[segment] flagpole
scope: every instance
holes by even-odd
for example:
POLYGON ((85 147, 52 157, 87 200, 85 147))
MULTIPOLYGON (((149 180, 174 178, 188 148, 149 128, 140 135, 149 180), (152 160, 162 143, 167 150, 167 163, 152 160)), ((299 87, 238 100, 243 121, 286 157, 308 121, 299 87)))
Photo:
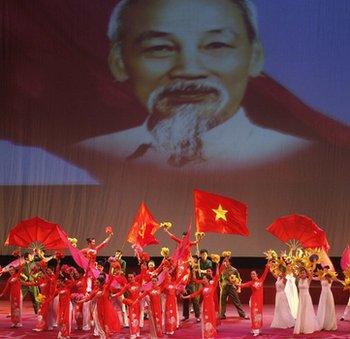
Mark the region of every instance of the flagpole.
MULTIPOLYGON (((196 253, 199 258, 199 242, 197 238, 196 239, 197 243, 196 244, 196 252, 198 253, 196 253)), ((196 224, 196 229, 198 232, 198 227, 196 224)), ((193 220, 191 217, 191 223, 192 225, 192 220, 193 220)), ((195 233, 196 235, 196 232, 195 233)))
POLYGON ((199 256, 199 242, 197 242, 196 245, 197 253, 198 258, 199 256))
POLYGON ((122 252, 124 248, 127 241, 128 236, 128 232, 124 240, 123 244, 121 248, 121 250, 122 252))

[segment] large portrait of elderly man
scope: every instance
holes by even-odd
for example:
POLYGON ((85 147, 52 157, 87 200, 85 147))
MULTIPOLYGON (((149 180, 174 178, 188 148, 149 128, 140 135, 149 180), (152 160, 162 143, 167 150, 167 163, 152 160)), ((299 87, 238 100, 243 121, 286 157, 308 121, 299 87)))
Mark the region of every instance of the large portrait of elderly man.
POLYGON ((144 200, 159 220, 170 220, 181 230, 193 221, 192 191, 199 189, 235 198, 247 204, 250 237, 240 239, 213 234, 203 240, 203 246, 220 250, 234 247, 235 255, 260 255, 267 247, 277 246, 264 229, 277 217, 295 213, 308 215, 326 230, 331 247, 331 255, 340 255, 350 231, 350 136, 347 111, 349 106, 349 12, 349 1, 187 0, 116 0, 96 1, 67 0, 63 2, 27 2, 16 8, 16 1, 8 2, 5 24, 12 28, 4 41, 7 78, 5 82, 6 115, 2 122, 0 147, 11 146, 20 156, 21 171, 14 170, 14 152, 7 152, 2 181, 6 183, 7 173, 20 178, 15 182, 26 186, 1 188, 5 192, 15 192, 25 211, 16 210, 15 199, 6 201, 5 211, 19 211, 5 218, 14 222, 26 213, 51 217, 64 225, 75 225, 78 238, 91 233, 102 224, 116 224, 122 239, 132 221, 140 201, 144 200), (36 181, 24 181, 27 170, 33 169, 36 181), (29 157, 25 151, 28 146, 35 155, 29 157), (53 155, 56 162, 49 163, 53 155))
MULTIPOLYGON (((343 228, 350 216, 344 205, 345 197, 350 197, 350 183, 349 128, 328 118, 305 104, 301 100, 264 73, 264 49, 259 36, 257 11, 250 0, 175 0, 147 0, 143 1, 123 0, 115 6, 109 19, 108 36, 111 43, 109 66, 117 84, 133 95, 134 99, 146 113, 144 121, 133 127, 83 140, 77 146, 122 162, 126 187, 132 187, 135 182, 156 191, 152 196, 162 211, 174 210, 174 196, 176 208, 182 209, 192 189, 197 187, 239 198, 249 204, 249 222, 254 234, 261 239, 268 239, 262 227, 277 216, 296 212, 312 216, 329 230, 330 241, 340 238, 335 226, 343 228), (328 213, 320 206, 327 206, 328 213)), ((127 192, 130 201, 137 196, 127 192)), ((191 204, 184 213, 190 215, 191 204)), ((178 217, 182 224, 186 222, 186 218, 178 217)), ((121 172, 115 169, 119 178, 121 172)))
MULTIPOLYGON (((262 118, 256 114, 249 101, 254 99, 245 97, 249 80, 263 76, 264 52, 259 36, 256 8, 249 0, 206 0, 184 1, 149 0, 143 1, 123 0, 115 6, 109 21, 108 36, 112 44, 109 59, 110 68, 117 82, 127 87, 148 114, 143 123, 136 127, 82 141, 80 146, 115 157, 145 164, 152 164, 158 167, 179 167, 198 170, 208 170, 228 168, 239 168, 273 162, 305 151, 314 145, 318 133, 296 116, 288 118, 288 112, 270 112, 271 107, 260 107, 262 118)), ((289 98, 291 107, 287 108, 293 112, 298 103, 289 98)), ((275 86, 265 79, 265 90, 275 86)), ((279 95, 287 94, 280 90, 279 95)), ((321 116, 313 118, 322 120, 321 116)))

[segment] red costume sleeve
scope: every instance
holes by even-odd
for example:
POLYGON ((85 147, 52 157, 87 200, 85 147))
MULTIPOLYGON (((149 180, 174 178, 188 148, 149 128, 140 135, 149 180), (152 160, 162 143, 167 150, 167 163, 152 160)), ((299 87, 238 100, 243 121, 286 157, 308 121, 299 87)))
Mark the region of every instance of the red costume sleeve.
POLYGON ((143 264, 141 267, 141 273, 136 276, 135 277, 135 281, 142 283, 142 280, 147 280, 148 276, 147 273, 147 269, 143 264))
POLYGON ((183 284, 183 279, 187 274, 191 274, 187 271, 189 270, 184 270, 180 276, 175 279, 174 284, 177 286, 181 284, 182 282, 183 284))
POLYGON ((110 288, 110 287, 114 280, 115 280, 113 275, 110 274, 108 277, 107 281, 105 285, 105 287, 106 285, 109 290, 110 288))
POLYGON ((192 277, 191 281, 192 279, 192 283, 193 282, 197 284, 202 284, 203 280, 201 279, 199 279, 192 277))
POLYGON ((71 288, 78 282, 76 281, 71 279, 67 281, 66 282, 66 287, 70 289, 71 288))
POLYGON ((101 243, 94 248, 97 252, 106 246, 109 242, 111 238, 111 236, 108 237, 101 243))
POLYGON ((120 275, 116 276, 114 278, 119 284, 123 286, 127 285, 127 279, 124 277, 126 276, 120 275))
POLYGON ((86 257, 87 257, 87 253, 89 249, 87 248, 83 248, 85 249, 81 249, 81 253, 86 257))
POLYGON ((4 295, 7 291, 9 288, 9 280, 12 278, 10 277, 7 281, 5 287, 2 292, 3 293, 0 293, 4 295))
POLYGON ((146 297, 149 293, 150 292, 146 291, 144 292, 140 295, 134 300, 135 303, 140 300, 141 300, 146 297))
POLYGON ((117 292, 115 296, 118 297, 122 295, 127 291, 130 286, 128 283, 127 285, 125 285, 118 293, 117 292))
POLYGON ((248 281, 248 282, 241 284, 240 287, 243 288, 251 287, 251 286, 253 282, 252 281, 248 281))
POLYGON ((222 264, 218 270, 218 265, 216 269, 216 274, 213 279, 214 283, 214 285, 217 285, 220 277, 224 270, 225 270, 226 266, 222 264))
POLYGON ((201 295, 201 294, 203 290, 203 288, 201 288, 191 294, 189 296, 190 299, 194 298, 200 295, 201 295))
POLYGON ((84 302, 86 302, 90 301, 94 298, 98 291, 98 288, 94 288, 96 289, 92 290, 92 292, 86 297, 84 302))
POLYGON ((269 267, 266 265, 263 273, 260 279, 261 282, 264 282, 266 278, 268 273, 269 273, 269 267))
POLYGON ((181 243, 181 239, 177 238, 175 235, 171 234, 170 237, 170 238, 178 243, 181 243))

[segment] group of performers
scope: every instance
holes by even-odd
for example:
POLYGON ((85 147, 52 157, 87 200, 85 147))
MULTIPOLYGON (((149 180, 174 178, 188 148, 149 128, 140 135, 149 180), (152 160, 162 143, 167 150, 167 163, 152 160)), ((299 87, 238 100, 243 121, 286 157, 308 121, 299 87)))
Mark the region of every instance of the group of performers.
MULTIPOLYGON (((348 287, 350 281, 341 281, 330 267, 320 265, 321 257, 318 251, 296 248, 279 255, 273 250, 266 251, 267 262, 263 273, 259 276, 256 271, 252 271, 250 281, 242 282, 239 272, 231 265, 231 251, 224 251, 221 255, 211 254, 205 249, 199 250, 198 245, 204 234, 196 234, 196 241, 189 241, 189 236, 185 231, 181 239, 177 237, 164 227, 164 231, 176 242, 178 251, 171 256, 168 248, 163 247, 161 252, 163 259, 158 268, 145 251, 139 249, 135 252, 139 263, 139 273, 127 273, 126 262, 122 258, 122 251, 118 250, 106 263, 96 261, 98 253, 111 239, 112 233, 98 246, 94 238, 87 238, 88 246, 80 251, 89 262, 84 270, 71 266, 61 264, 62 254, 57 252, 52 256, 46 256, 43 250, 36 249, 21 256, 17 253, 18 259, 0 271, 10 275, 5 288, 1 293, 0 298, 9 290, 12 327, 22 327, 22 300, 26 293, 30 294, 37 320, 34 332, 49 331, 58 328, 57 338, 69 338, 74 324, 76 330, 90 331, 101 338, 109 338, 112 334, 120 332, 123 327, 129 327, 130 338, 139 338, 145 317, 149 319, 149 330, 152 338, 161 338, 164 334, 172 336, 181 325, 181 321, 188 321, 190 314, 190 303, 192 305, 196 322, 201 323, 202 338, 215 338, 221 321, 226 320, 226 306, 228 299, 232 300, 240 318, 250 319, 252 335, 259 336, 263 323, 263 291, 265 278, 270 272, 276 279, 276 297, 274 314, 271 327, 280 328, 294 328, 294 334, 337 329, 334 301, 331 288, 333 282, 339 282, 348 287), (311 280, 319 280, 322 288, 317 311, 315 314, 309 290, 311 280), (239 298, 239 294, 243 288, 251 288, 250 315, 246 315, 239 298), (183 319, 179 318, 178 303, 182 299, 183 319), (56 262, 55 268, 50 264, 56 262), (194 256, 191 252, 197 252, 194 256)), ((350 304, 345 310, 342 320, 350 320, 350 304)))

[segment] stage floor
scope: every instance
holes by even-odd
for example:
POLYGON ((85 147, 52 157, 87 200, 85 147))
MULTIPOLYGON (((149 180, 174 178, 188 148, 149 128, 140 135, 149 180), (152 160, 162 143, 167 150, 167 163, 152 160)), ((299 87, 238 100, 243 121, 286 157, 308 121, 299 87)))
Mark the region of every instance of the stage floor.
MULTIPOLYGON (((31 330, 35 326, 36 319, 34 315, 29 301, 24 301, 23 314, 23 327, 16 329, 10 328, 10 319, 6 318, 9 310, 9 304, 5 301, 0 301, 0 338, 32 339, 53 338, 57 338, 57 331, 49 332, 35 333, 31 330)), ((273 305, 266 305, 264 309, 264 326, 262 330, 262 334, 257 338, 267 338, 271 339, 284 338, 350 338, 350 322, 338 321, 338 331, 322 332, 318 332, 308 335, 297 335, 293 336, 293 329, 282 330, 269 328, 273 313, 273 305)), ((250 320, 243 320, 237 317, 230 304, 228 308, 227 319, 222 321, 221 325, 218 328, 219 332, 217 338, 223 338, 227 339, 234 338, 254 338, 250 334, 250 320)), ((201 338, 201 329, 200 324, 195 323, 192 314, 189 321, 182 323, 180 329, 172 336, 168 336, 164 335, 164 338, 172 338, 177 339, 182 338, 201 338)), ((72 331, 71 338, 87 339, 93 337, 91 333, 72 331)), ((111 338, 129 338, 128 329, 123 329, 121 333, 111 338)), ((144 339, 149 338, 148 331, 148 321, 146 321, 145 326, 141 333, 144 339)), ((338 320, 344 309, 345 305, 339 305, 336 309, 338 320)), ((246 304, 244 307, 248 314, 250 313, 246 304)))

